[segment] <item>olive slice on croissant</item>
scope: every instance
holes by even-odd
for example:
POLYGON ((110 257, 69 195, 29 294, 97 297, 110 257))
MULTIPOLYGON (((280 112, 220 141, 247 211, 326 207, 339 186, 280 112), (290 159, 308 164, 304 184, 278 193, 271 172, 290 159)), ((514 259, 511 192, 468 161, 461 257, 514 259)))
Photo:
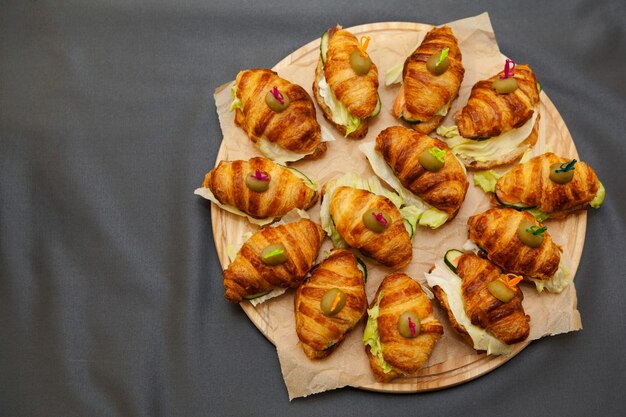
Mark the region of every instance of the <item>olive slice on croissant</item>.
POLYGON ((223 278, 225 290, 225 297, 229 302, 238 303, 247 298, 279 288, 296 287, 302 283, 317 257, 325 234, 321 226, 307 219, 301 220, 272 227, 270 226, 263 227, 246 240, 234 259, 223 273, 223 278))
POLYGON ((202 186, 196 193, 216 201, 227 208, 232 207, 246 214, 255 219, 267 219, 271 221, 281 217, 293 209, 300 209, 305 210, 312 206, 317 200, 318 194, 312 182, 291 169, 280 165, 266 158, 260 157, 254 157, 249 160, 222 161, 205 176, 202 186))
POLYGON ((350 251, 345 249, 337 249, 332 251, 328 257, 312 269, 310 278, 298 287, 294 299, 294 304, 296 327, 296 332, 306 355, 311 359, 318 359, 328 356, 343 340, 348 332, 352 330, 364 316, 367 306, 363 272, 359 269, 356 256, 350 251))

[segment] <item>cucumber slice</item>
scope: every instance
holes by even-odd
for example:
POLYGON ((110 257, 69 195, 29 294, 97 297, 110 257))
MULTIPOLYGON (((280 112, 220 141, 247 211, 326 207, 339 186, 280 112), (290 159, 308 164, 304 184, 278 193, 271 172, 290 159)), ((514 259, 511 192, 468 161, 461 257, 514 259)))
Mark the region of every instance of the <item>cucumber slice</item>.
POLYGON ((462 251, 455 249, 450 249, 445 253, 444 257, 444 261, 447 266, 456 274, 457 271, 458 259, 463 253, 462 251))
POLYGON ((364 261, 358 257, 356 258, 357 262, 357 266, 359 270, 363 273, 364 281, 365 282, 367 282, 367 275, 368 275, 367 271, 367 267, 364 261))
POLYGON ((411 124, 417 124, 421 123, 421 121, 416 119, 412 119, 408 118, 403 115, 399 117, 401 118, 400 119, 405 122, 411 124))
POLYGON ((270 290, 267 291, 249 295, 245 295, 243 298, 247 300, 251 300, 254 299, 259 298, 270 293, 272 291, 270 290))
POLYGON ((380 113, 381 107, 381 100, 379 94, 377 93, 378 102, 373 112, 370 116, 370 117, 374 117, 378 115, 380 113))
POLYGON ((531 206, 520 203, 506 203, 499 199, 497 192, 497 191, 493 193, 497 201, 500 205, 518 210, 527 210, 535 208, 535 206, 531 206))
POLYGON ((326 61, 327 50, 328 52, 329 31, 324 32, 324 33, 321 38, 320 49, 320 54, 322 61, 324 65, 326 61))
POLYGON ((407 219, 403 219, 405 228, 409 234, 409 238, 412 239, 414 235, 415 230, 413 226, 407 219))

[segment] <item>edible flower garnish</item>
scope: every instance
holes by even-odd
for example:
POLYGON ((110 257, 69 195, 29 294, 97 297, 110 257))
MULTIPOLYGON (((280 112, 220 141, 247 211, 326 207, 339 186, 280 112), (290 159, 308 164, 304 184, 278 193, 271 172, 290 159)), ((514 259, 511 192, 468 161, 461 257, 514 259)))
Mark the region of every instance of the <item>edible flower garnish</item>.
POLYGON ((284 105, 284 99, 283 95, 278 89, 275 85, 271 91, 270 91, 272 94, 281 105, 284 105))
POLYGON ((428 151, 431 155, 441 162, 443 163, 446 152, 446 151, 437 147, 430 147, 428 151))
POLYGON ((368 47, 369 43, 371 39, 370 36, 365 35, 360 38, 359 44, 357 46, 360 52, 362 57, 368 57, 366 50, 368 47))
POLYGON ((384 226, 387 226, 388 222, 387 221, 384 217, 382 212, 378 213, 372 212, 372 216, 381 224, 384 226))
POLYGON ((442 51, 436 64, 436 66, 439 66, 446 58, 448 54, 449 50, 449 48, 444 48, 442 51))
POLYGON ((408 317, 408 324, 412 338, 416 336, 416 324, 412 321, 411 317, 408 317))
POLYGON ((517 284, 523 280, 523 277, 515 274, 510 273, 505 275, 504 275, 499 279, 505 284, 509 287, 509 288, 514 289, 516 288, 517 284))
POLYGON ((267 172, 256 169, 254 173, 250 175, 252 176, 251 177, 261 181, 270 181, 270 177, 268 173, 267 172))
POLYGON ((500 79, 505 79, 513 76, 514 74, 513 69, 515 68, 516 64, 513 60, 507 59, 506 60, 504 70, 504 75, 500 75, 500 79))
POLYGON ((574 166, 577 161, 578 160, 574 159, 573 160, 567 163, 561 164, 559 169, 558 169, 554 171, 558 173, 560 172, 564 172, 571 171, 575 169, 574 166))
POLYGON ((543 236, 543 234, 546 230, 547 232, 547 226, 540 227, 535 225, 532 226, 526 229, 526 232, 536 236, 543 236))
POLYGON ((341 300, 341 294, 338 290, 333 300, 330 310, 332 312, 334 312, 336 309, 341 300))

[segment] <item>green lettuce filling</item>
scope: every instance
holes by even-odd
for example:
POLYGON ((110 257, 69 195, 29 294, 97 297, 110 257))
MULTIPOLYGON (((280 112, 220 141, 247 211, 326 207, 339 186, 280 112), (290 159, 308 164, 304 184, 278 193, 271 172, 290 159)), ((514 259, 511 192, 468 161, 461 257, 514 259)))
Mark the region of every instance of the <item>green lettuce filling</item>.
POLYGON ((496 189, 496 183, 501 176, 493 170, 486 170, 474 173, 473 180, 475 185, 481 188, 484 192, 489 193, 489 192, 494 193, 496 189))
POLYGON ((357 117, 351 115, 346 106, 337 99, 324 77, 322 77, 318 83, 319 93, 330 110, 333 122, 346 127, 346 136, 355 131, 361 126, 361 120, 357 117))
POLYGON ((379 333, 377 319, 379 315, 379 305, 383 295, 382 290, 379 294, 373 307, 367 310, 368 318, 362 339, 364 346, 369 346, 371 354, 375 357, 378 364, 380 366, 384 373, 389 373, 393 368, 390 364, 385 361, 383 354, 383 345, 380 339, 380 335, 379 333))
POLYGON ((560 293, 568 286, 570 281, 571 273, 569 269, 566 265, 564 261, 563 254, 561 257, 558 269, 553 277, 548 280, 545 280, 529 278, 535 285, 538 292, 541 293, 544 289, 549 292, 554 293, 560 293))
POLYGON ((597 209, 601 206, 605 198, 606 191, 605 188, 601 182, 598 190, 594 198, 590 203, 590 206, 597 209))

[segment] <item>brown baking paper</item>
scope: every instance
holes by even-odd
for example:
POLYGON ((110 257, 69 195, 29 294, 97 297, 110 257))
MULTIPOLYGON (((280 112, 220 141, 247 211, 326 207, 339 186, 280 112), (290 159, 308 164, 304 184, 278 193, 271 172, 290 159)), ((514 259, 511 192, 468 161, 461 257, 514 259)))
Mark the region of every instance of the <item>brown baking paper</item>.
MULTIPOLYGON (((561 294, 537 293, 533 286, 523 283, 521 287, 525 295, 524 306, 531 319, 531 333, 528 341, 518 345, 512 354, 505 356, 489 356, 477 353, 462 341, 449 325, 437 302, 433 302, 435 314, 444 326, 444 334, 436 346, 427 364, 418 377, 401 379, 385 384, 375 382, 361 340, 364 326, 361 322, 342 343, 327 359, 312 361, 305 356, 296 335, 293 305, 293 289, 256 307, 247 302, 241 304, 248 317, 270 341, 276 345, 283 375, 290 399, 346 386, 386 392, 413 392, 443 388, 476 378, 505 362, 524 348, 530 340, 580 329, 581 323, 573 282, 561 294)), ((373 172, 358 146, 365 141, 373 141, 378 133, 385 128, 399 123, 390 113, 399 85, 385 87, 384 76, 386 71, 402 61, 412 52, 432 26, 414 23, 389 22, 368 24, 348 29, 358 37, 365 35, 372 36, 368 52, 378 67, 380 76, 381 113, 370 123, 368 135, 362 140, 347 140, 326 121, 318 109, 317 119, 334 137, 322 159, 314 161, 300 161, 292 164, 321 185, 335 177, 351 171, 363 177, 373 176, 373 172)), ((442 125, 454 125, 453 116, 466 102, 473 84, 502 70, 505 58, 499 50, 487 13, 478 16, 449 23, 459 41, 466 73, 459 95, 442 125)), ((490 207, 488 195, 474 185, 469 172, 470 185, 465 202, 455 220, 435 230, 418 227, 413 242, 413 261, 403 271, 426 287, 424 273, 451 248, 461 248, 467 239, 467 218, 490 207)), ((217 159, 222 160, 248 159, 261 154, 243 131, 234 124, 234 114, 229 111, 231 82, 216 90, 215 101, 224 138, 217 159)), ((548 149, 565 156, 578 157, 573 141, 559 114, 543 91, 541 97, 539 139, 534 151, 538 155, 548 149)), ((586 212, 580 212, 561 221, 547 221, 553 240, 562 245, 573 276, 581 256, 586 226, 586 212)), ((319 51, 319 39, 304 46, 284 59, 274 67, 280 76, 304 87, 312 96, 312 84, 319 51)), ((222 266, 227 267, 226 246, 240 240, 243 233, 256 231, 256 227, 243 218, 227 213, 213 205, 212 214, 215 243, 222 266)), ((392 271, 368 261, 367 296, 371 301, 383 277, 392 271)), ((312 220, 319 222, 319 202, 307 212, 312 220)), ((221 276, 212 276, 211 289, 222 291, 221 276)), ((328 238, 320 251, 319 262, 332 246, 328 238)))

